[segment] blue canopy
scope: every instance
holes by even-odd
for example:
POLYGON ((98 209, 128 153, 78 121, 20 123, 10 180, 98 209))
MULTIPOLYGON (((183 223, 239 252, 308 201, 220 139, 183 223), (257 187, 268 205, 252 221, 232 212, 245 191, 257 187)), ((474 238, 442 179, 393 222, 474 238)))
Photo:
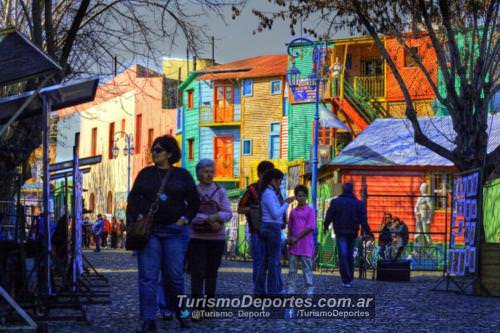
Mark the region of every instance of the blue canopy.
MULTIPOLYGON (((414 132, 410 121, 405 118, 388 118, 386 119, 377 119, 357 137, 341 151, 339 155, 330 161, 329 165, 338 166, 453 166, 453 163, 425 147, 414 142, 414 132)), ((424 133, 433 141, 452 151, 455 145, 453 141, 456 136, 450 116, 440 117, 419 117, 419 123, 424 133)), ((488 132, 489 136, 488 153, 494 150, 500 143, 500 115, 489 115, 488 122, 488 132)))

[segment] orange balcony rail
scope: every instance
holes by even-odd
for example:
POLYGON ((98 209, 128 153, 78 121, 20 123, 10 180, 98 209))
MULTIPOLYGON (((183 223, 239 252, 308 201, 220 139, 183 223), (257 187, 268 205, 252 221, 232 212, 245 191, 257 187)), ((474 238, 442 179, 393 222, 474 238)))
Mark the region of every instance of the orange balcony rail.
POLYGON ((356 95, 364 95, 367 93, 373 97, 384 97, 384 76, 355 76, 354 79, 354 91, 356 95))

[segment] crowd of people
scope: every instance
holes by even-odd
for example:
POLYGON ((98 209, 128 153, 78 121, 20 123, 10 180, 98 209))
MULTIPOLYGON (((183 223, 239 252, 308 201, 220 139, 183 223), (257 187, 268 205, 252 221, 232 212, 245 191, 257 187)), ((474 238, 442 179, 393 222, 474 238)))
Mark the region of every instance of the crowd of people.
POLYGON ((99 213, 96 220, 92 224, 88 217, 84 218, 82 226, 82 247, 86 249, 90 248, 91 246, 95 246, 95 252, 100 252, 101 248, 108 249, 108 248, 115 249, 122 249, 125 247, 126 231, 126 226, 124 220, 118 219, 112 215, 111 219, 107 216, 99 213))
MULTIPOLYGON (((137 332, 148 332, 156 330, 156 316, 159 309, 165 319, 177 319, 182 328, 188 328, 190 320, 199 320, 202 318, 190 318, 190 312, 179 305, 178 296, 185 294, 184 276, 187 272, 190 276, 192 298, 215 297, 217 288, 217 277, 225 245, 225 226, 233 216, 225 189, 214 182, 215 162, 204 158, 196 165, 197 185, 188 170, 173 166, 182 158, 176 139, 167 135, 155 139, 151 148, 154 164, 141 170, 134 183, 127 202, 127 225, 134 223, 150 212, 151 205, 155 205, 152 231, 145 246, 137 251, 139 278, 139 303, 141 326, 137 332)), ((288 293, 295 293, 298 262, 302 267, 306 294, 313 294, 313 277, 312 270, 315 247, 313 234, 316 230, 314 210, 308 204, 308 188, 302 185, 297 186, 292 197, 284 198, 279 190, 285 175, 269 161, 262 161, 257 168, 259 180, 248 186, 238 205, 238 213, 246 216, 250 233, 251 253, 253 261, 253 293, 257 296, 268 296, 279 297, 288 293), (283 252, 283 238, 285 238, 289 265, 289 274, 285 285, 282 278, 280 258, 283 252), (285 228, 289 233, 283 237, 285 228)), ((331 202, 325 221, 325 232, 332 223, 338 239, 341 277, 345 287, 351 287, 353 276, 353 245, 360 225, 368 237, 373 237, 366 221, 365 205, 353 195, 353 184, 345 184, 343 194, 331 202)), ((94 223, 94 230, 100 228, 97 239, 104 234, 104 221, 102 217, 94 223)), ((198 310, 211 311, 196 302, 198 310)))

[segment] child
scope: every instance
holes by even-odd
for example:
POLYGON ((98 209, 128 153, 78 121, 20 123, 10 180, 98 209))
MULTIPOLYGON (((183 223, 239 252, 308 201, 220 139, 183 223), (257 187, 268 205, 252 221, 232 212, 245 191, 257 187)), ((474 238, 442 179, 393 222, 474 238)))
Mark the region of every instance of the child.
POLYGON ((306 293, 310 296, 313 292, 313 278, 312 269, 314 254, 314 246, 313 233, 316 228, 314 209, 307 205, 308 191, 307 187, 303 185, 298 185, 294 190, 298 206, 291 211, 288 224, 289 264, 288 289, 288 293, 294 293, 297 275, 297 261, 300 260, 301 262, 306 288, 306 293))

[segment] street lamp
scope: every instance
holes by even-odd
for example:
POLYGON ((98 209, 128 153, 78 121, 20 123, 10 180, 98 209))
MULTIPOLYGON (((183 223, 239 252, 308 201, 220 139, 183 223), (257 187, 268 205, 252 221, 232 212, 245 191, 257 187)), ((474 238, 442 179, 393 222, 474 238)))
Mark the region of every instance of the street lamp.
POLYGON ((130 192, 131 170, 131 157, 134 153, 134 149, 132 141, 132 134, 129 134, 123 131, 119 131, 114 134, 114 145, 112 149, 112 154, 114 158, 119 156, 120 149, 117 145, 121 135, 125 138, 126 145, 123 149, 123 155, 128 157, 127 176, 127 197, 130 192))
POLYGON ((314 122, 313 145, 312 178, 312 189, 311 193, 313 208, 317 219, 317 194, 318 172, 318 159, 319 137, 319 92, 323 80, 322 75, 321 68, 322 52, 326 45, 325 41, 317 43, 307 38, 301 37, 293 40, 288 44, 287 51, 288 55, 293 58, 292 68, 286 73, 289 86, 293 91, 298 85, 299 79, 301 72, 295 65, 295 59, 299 56, 299 52, 294 52, 292 47, 301 46, 313 46, 313 68, 311 73, 307 77, 308 84, 309 88, 315 90, 315 107, 314 122))

